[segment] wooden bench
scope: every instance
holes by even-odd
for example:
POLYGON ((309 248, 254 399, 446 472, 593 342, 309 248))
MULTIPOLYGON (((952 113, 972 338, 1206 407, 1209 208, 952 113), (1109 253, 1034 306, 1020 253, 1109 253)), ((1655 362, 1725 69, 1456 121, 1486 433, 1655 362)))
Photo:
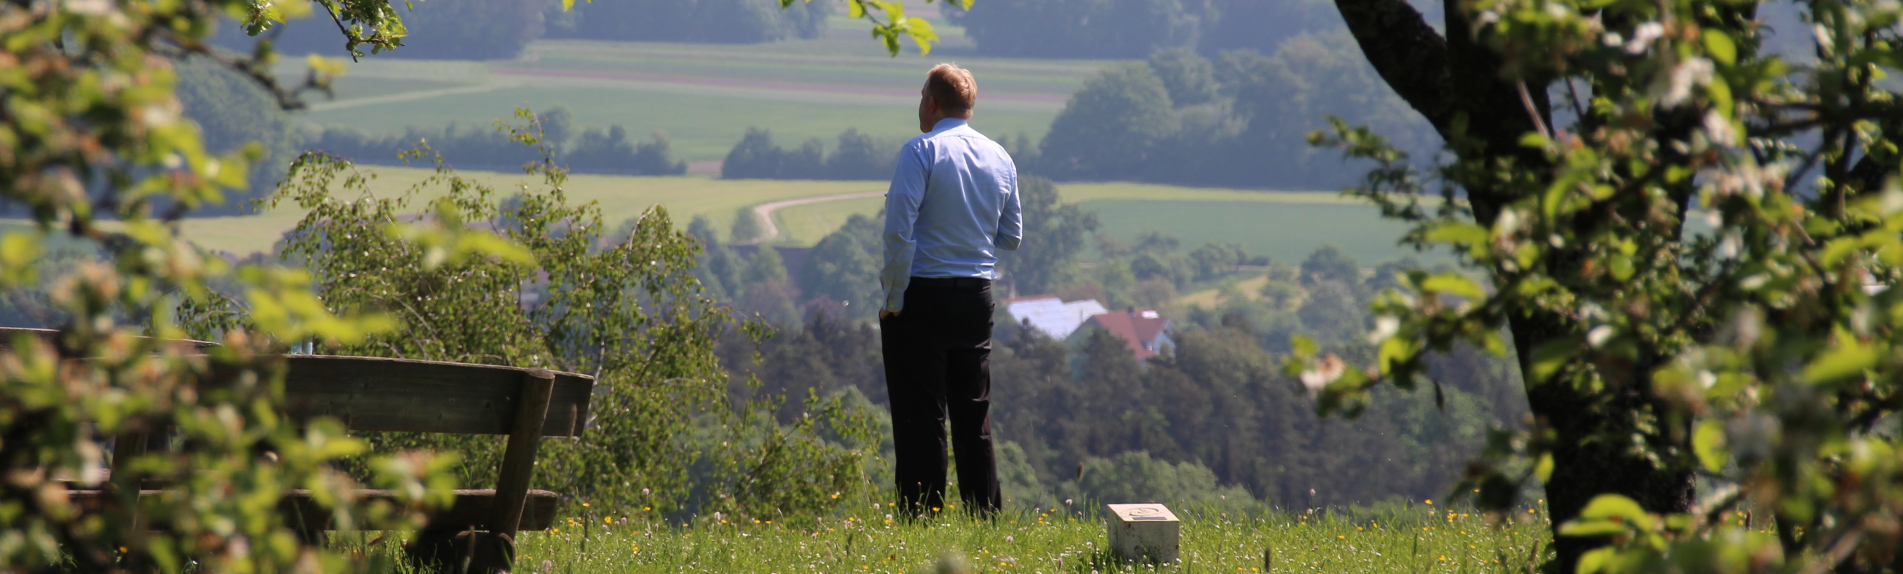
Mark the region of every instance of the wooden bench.
MULTIPOLYGON (((294 422, 332 416, 351 430, 467 434, 493 434, 509 436, 494 489, 456 490, 454 504, 431 515, 426 527, 408 549, 414 558, 448 572, 488 572, 510 569, 514 555, 513 539, 520 530, 545 530, 553 524, 560 500, 558 493, 529 489, 542 437, 580 437, 586 428, 594 381, 590 376, 544 370, 416 360, 310 355, 287 355, 284 414, 294 422)), ((279 506, 293 528, 312 540, 336 526, 306 491, 293 491, 279 506)), ((120 436, 114 446, 114 462, 126 460, 152 448, 166 448, 163 436, 120 436)), ((46 340, 57 333, 48 330, 0 328, 0 347, 10 347, 15 333, 26 333, 46 340)), ((72 499, 82 508, 105 494, 96 490, 71 490, 72 499)), ((362 490, 357 493, 360 501, 391 497, 388 491, 362 490)), ((161 494, 163 485, 147 484, 140 496, 161 494)), ((237 373, 213 373, 212 382, 225 379, 237 373)))
MULTIPOLYGON (((594 384, 592 377, 546 370, 393 359, 300 355, 290 357, 285 382, 285 414, 294 421, 328 416, 342 421, 349 430, 502 435, 509 436, 494 489, 458 490, 453 506, 434 514, 410 550, 424 562, 448 567, 447 572, 507 570, 513 561, 513 539, 520 530, 546 530, 554 521, 560 495, 550 491, 529 489, 542 437, 580 437, 585 430, 594 384)), ((306 495, 286 498, 283 513, 295 520, 327 516, 306 495)), ((333 528, 326 517, 293 524, 299 531, 314 532, 333 528)), ((361 491, 360 497, 389 497, 387 492, 361 491)))

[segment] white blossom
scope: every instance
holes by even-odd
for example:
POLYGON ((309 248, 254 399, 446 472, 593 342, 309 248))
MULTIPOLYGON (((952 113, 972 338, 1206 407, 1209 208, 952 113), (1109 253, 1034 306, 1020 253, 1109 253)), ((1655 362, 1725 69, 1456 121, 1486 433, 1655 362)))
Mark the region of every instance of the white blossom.
POLYGON ((1643 53, 1652 42, 1663 36, 1665 30, 1662 24, 1658 22, 1646 22, 1635 27, 1632 39, 1624 46, 1627 52, 1634 55, 1643 53))

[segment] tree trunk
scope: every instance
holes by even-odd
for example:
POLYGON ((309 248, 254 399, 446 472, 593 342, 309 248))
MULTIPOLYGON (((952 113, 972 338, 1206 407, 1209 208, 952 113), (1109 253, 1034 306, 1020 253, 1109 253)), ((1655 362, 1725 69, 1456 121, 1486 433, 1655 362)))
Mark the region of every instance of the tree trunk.
MULTIPOLYGON (((1501 76, 1502 59, 1477 38, 1460 0, 1445 0, 1447 37, 1439 36, 1405 0, 1335 0, 1351 32, 1378 73, 1453 146, 1461 161, 1489 167, 1505 159, 1523 173, 1547 173, 1552 167, 1540 151, 1519 146, 1519 138, 1530 131, 1552 131, 1546 80, 1508 81, 1501 76)), ((1591 440, 1608 436, 1627 437, 1638 431, 1632 414, 1657 405, 1647 379, 1652 368, 1642 365, 1630 369, 1631 381, 1607 391, 1584 392, 1563 381, 1536 381, 1531 368, 1533 352, 1549 341, 1583 339, 1577 326, 1554 314, 1535 313, 1515 316, 1509 320, 1532 412, 1556 431, 1553 472, 1545 487, 1554 528, 1574 518, 1596 494, 1615 493, 1631 497, 1649 511, 1665 513, 1689 511, 1695 499, 1690 468, 1656 464, 1622 440, 1591 440)), ((1515 199, 1508 191, 1463 182, 1477 222, 1491 225, 1502 207, 1515 199)), ((1555 536, 1558 572, 1573 572, 1580 555, 1605 541, 1555 536)), ((1582 255, 1557 248, 1548 251, 1548 269, 1567 269, 1566 262, 1580 260, 1582 255)), ((1655 440, 1682 441, 1684 433, 1669 432, 1655 440)))

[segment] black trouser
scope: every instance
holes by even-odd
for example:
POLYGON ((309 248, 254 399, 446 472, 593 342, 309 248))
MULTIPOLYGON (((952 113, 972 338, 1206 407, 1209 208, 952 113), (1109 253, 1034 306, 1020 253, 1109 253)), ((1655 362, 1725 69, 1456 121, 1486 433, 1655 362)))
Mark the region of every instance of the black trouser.
POLYGON ((910 516, 943 508, 947 469, 945 424, 949 413, 951 444, 957 457, 958 480, 963 503, 974 512, 990 512, 1001 508, 1001 497, 989 421, 989 357, 993 310, 989 280, 970 278, 910 278, 901 314, 881 320, 881 335, 892 418, 896 461, 895 475, 902 511, 910 516))

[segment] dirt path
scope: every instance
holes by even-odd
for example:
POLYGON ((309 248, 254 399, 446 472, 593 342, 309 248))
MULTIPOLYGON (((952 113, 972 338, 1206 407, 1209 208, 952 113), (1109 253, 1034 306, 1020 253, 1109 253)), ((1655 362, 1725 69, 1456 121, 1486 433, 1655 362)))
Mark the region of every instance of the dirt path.
POLYGON ((824 202, 882 196, 886 192, 863 192, 857 193, 843 194, 787 200, 766 203, 754 207, 753 212, 762 224, 764 232, 760 238, 744 242, 735 242, 739 244, 757 244, 772 240, 779 236, 780 232, 772 217, 772 212, 783 208, 824 202))

